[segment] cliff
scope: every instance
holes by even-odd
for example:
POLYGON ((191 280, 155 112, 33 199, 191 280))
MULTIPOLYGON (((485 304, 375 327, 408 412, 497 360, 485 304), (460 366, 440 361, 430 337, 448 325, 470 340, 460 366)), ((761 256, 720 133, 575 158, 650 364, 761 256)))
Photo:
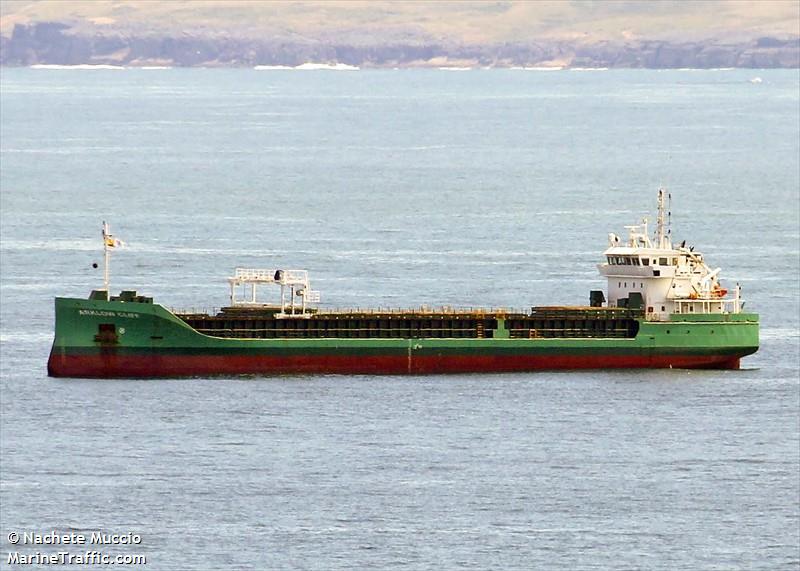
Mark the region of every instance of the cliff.
POLYGON ((642 68, 800 67, 800 1, 728 1, 715 0, 642 2, 631 0, 615 2, 507 2, 429 2, 343 1, 253 2, 230 0, 152 2, 77 0, 71 2, 6 0, 0 3, 0 65, 77 64, 212 66, 298 65, 306 62, 339 63, 363 67, 518 66, 624 67, 642 68))

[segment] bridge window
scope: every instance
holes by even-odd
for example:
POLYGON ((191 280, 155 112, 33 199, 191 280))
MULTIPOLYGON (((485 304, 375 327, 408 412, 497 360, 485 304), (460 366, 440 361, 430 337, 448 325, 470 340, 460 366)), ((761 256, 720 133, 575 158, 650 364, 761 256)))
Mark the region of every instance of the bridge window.
POLYGON ((668 265, 668 262, 666 257, 661 257, 663 258, 659 258, 659 265, 664 266, 668 265))
POLYGON ((642 261, 642 265, 647 266, 649 265, 649 258, 642 258, 641 263, 642 261))

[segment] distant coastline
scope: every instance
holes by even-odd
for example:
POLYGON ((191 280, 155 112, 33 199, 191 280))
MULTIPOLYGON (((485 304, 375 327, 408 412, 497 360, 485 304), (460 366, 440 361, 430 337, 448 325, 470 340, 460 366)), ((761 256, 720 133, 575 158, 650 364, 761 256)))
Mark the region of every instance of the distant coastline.
POLYGON ((338 66, 342 70, 378 68, 426 68, 456 70, 482 68, 581 69, 642 68, 660 69, 779 68, 800 68, 800 38, 778 38, 767 36, 744 42, 724 43, 714 41, 674 42, 659 40, 584 43, 554 40, 538 42, 471 45, 453 43, 397 42, 370 45, 320 41, 296 42, 265 38, 252 39, 183 34, 176 36, 113 34, 105 35, 76 33, 68 24, 54 22, 15 25, 10 36, 0 36, 0 66, 76 66, 165 67, 245 67, 267 69, 338 66))

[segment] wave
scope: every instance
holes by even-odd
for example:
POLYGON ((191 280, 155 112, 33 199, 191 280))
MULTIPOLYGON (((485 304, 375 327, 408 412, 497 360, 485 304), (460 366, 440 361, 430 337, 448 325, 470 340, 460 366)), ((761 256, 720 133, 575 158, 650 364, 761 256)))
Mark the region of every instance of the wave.
POLYGON ((308 62, 295 67, 294 69, 301 70, 323 70, 346 71, 357 71, 361 69, 357 66, 354 66, 341 63, 329 64, 308 62))
POLYGON ((99 240, 65 240, 53 239, 45 241, 17 240, 4 240, 0 249, 2 251, 36 250, 53 251, 101 251, 102 247, 102 243, 98 246, 99 240))
POLYGON ((49 64, 35 64, 30 66, 31 69, 47 69, 70 70, 82 70, 86 69, 93 70, 107 69, 116 70, 122 70, 127 69, 122 66, 103 64, 83 64, 71 65, 49 64))
POLYGON ((297 66, 273 65, 257 65, 253 67, 254 70, 261 71, 286 70, 322 70, 345 71, 357 71, 361 69, 359 67, 340 63, 330 64, 308 62, 297 66))
POLYGON ((0 333, 0 342, 4 343, 15 342, 21 342, 25 343, 49 341, 53 338, 53 333, 48 331, 46 332, 22 332, 8 333, 6 332, 0 333))
POLYGON ((760 339, 794 339, 800 337, 800 331, 796 328, 762 328, 759 333, 760 339))
POLYGON ((568 68, 570 72, 571 71, 607 71, 610 69, 607 67, 571 67, 573 68, 568 68))
POLYGON ((469 67, 455 66, 442 66, 444 67, 440 67, 437 69, 444 71, 469 71, 473 69, 469 67))
POLYGON ((145 66, 122 66, 106 64, 78 64, 72 65, 50 64, 35 64, 30 66, 30 69, 45 69, 68 70, 123 70, 127 69, 140 70, 164 70, 173 69, 172 66, 151 65, 145 66))
POLYGON ((662 68, 657 71, 697 71, 701 72, 716 71, 733 71, 737 68, 730 67, 714 68, 693 68, 686 67, 682 68, 662 68))
POLYGON ((42 154, 61 155, 72 155, 90 152, 97 153, 117 153, 132 150, 124 147, 110 147, 88 146, 74 146, 76 147, 52 148, 35 148, 31 149, 9 148, 0 148, 0 153, 42 154))
POLYGON ((516 70, 531 71, 559 71, 565 69, 563 66, 533 66, 529 67, 516 66, 508 69, 516 70))

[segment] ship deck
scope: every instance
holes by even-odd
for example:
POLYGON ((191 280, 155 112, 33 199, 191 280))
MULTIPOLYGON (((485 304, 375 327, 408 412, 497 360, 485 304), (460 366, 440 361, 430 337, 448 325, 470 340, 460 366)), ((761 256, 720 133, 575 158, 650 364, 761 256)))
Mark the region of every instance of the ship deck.
POLYGON ((280 307, 270 306, 246 307, 236 306, 209 313, 175 312, 176 316, 200 333, 213 337, 269 339, 280 338, 297 339, 341 338, 388 339, 439 338, 472 339, 493 338, 633 338, 638 333, 640 312, 622 308, 572 307, 532 307, 530 313, 500 309, 429 309, 425 308, 394 310, 373 309, 369 310, 355 309, 325 310, 302 316, 280 316, 280 307))

